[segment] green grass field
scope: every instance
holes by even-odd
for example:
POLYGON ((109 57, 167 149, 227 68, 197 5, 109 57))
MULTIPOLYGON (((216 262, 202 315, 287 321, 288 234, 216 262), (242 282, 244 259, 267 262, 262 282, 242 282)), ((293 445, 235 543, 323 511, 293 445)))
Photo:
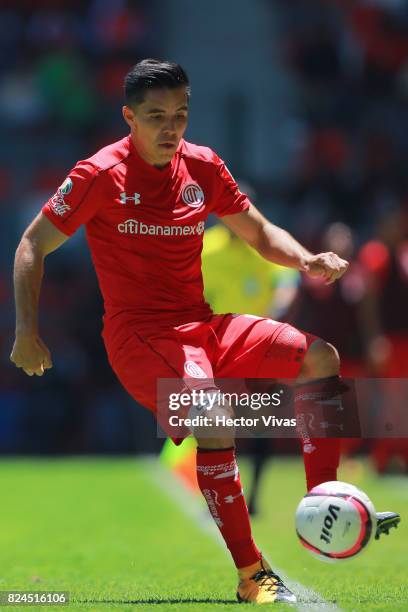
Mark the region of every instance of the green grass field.
MULTIPOLYGON (((198 520, 182 511, 180 505, 160 485, 160 480, 171 486, 171 479, 163 477, 163 469, 156 468, 152 461, 128 459, 98 459, 34 460, 1 460, 0 467, 2 488, 0 558, 1 571, 0 590, 70 590, 71 602, 65 609, 86 610, 172 610, 237 610, 235 599, 236 573, 223 548, 205 529, 209 524, 205 514, 199 510, 198 520)), ((293 526, 293 513, 303 491, 303 469, 299 460, 274 459, 269 466, 262 486, 261 513, 253 522, 256 539, 263 551, 285 575, 318 593, 342 610, 380 610, 395 611, 408 609, 407 565, 408 541, 408 479, 378 479, 364 463, 353 462, 344 466, 339 476, 360 486, 371 496, 378 509, 393 509, 401 512, 403 520, 400 528, 378 542, 374 542, 361 557, 343 564, 327 565, 312 558, 297 542, 293 526)), ((313 606, 313 597, 308 592, 301 594, 298 609, 326 609, 324 605, 313 606)), ((247 476, 247 465, 241 461, 244 484, 247 476)), ((48 610, 62 609, 47 605, 48 610)), ((277 610, 288 606, 274 605, 277 610)))

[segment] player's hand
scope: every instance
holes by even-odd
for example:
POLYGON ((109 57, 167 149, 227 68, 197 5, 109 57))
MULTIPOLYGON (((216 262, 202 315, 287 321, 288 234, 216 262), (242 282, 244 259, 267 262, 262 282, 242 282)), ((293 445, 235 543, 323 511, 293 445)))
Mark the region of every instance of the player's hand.
POLYGON ((40 337, 34 334, 17 334, 11 354, 10 359, 17 367, 23 369, 26 374, 30 376, 36 375, 41 377, 47 369, 52 368, 52 362, 50 352, 40 337))
POLYGON ((332 252, 327 252, 315 255, 309 258, 305 264, 303 270, 312 277, 323 277, 327 284, 330 284, 343 276, 349 266, 348 262, 332 252))

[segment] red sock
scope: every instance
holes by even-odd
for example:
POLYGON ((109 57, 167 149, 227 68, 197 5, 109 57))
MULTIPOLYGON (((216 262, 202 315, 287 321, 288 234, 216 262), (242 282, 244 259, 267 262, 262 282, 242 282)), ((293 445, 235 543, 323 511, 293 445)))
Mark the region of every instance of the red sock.
POLYGON ((248 512, 240 480, 238 468, 235 458, 234 449, 210 450, 197 449, 197 478, 199 486, 207 503, 209 510, 221 533, 232 556, 237 568, 245 567, 257 562, 261 557, 261 553, 253 542, 248 512))
MULTIPOLYGON (((298 428, 301 439, 307 487, 308 491, 322 482, 337 480, 337 469, 339 465, 340 451, 340 439, 332 437, 312 437, 313 433, 312 427, 314 419, 315 425, 326 417, 318 418, 322 411, 322 406, 320 402, 338 397, 341 390, 339 376, 334 376, 297 385, 295 391, 295 411, 298 422, 298 428)), ((325 413, 327 417, 327 412, 334 411, 336 407, 329 404, 325 413)), ((333 421, 336 417, 328 417, 333 421)))

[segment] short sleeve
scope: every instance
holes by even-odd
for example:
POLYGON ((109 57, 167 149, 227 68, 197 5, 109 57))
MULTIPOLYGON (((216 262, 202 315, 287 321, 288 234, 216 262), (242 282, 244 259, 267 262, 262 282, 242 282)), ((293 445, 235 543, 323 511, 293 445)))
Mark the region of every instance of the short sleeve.
POLYGON ((247 196, 239 190, 238 185, 234 179, 223 161, 214 153, 216 172, 214 180, 215 185, 214 192, 214 200, 213 207, 211 212, 215 213, 218 217, 240 213, 246 211, 250 206, 250 202, 247 196))
POLYGON ((42 213, 61 231, 70 237, 81 225, 85 224, 96 214, 99 204, 99 200, 96 186, 98 174, 98 170, 92 163, 85 161, 80 161, 76 165, 70 172, 63 183, 57 190, 55 194, 46 202, 42 208, 42 213))

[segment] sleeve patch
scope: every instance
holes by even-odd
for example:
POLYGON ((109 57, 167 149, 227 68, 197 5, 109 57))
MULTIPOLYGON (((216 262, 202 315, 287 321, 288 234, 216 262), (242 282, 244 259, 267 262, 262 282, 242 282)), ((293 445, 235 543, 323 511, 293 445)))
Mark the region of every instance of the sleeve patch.
POLYGON ((62 216, 71 210, 71 206, 65 202, 64 197, 72 191, 73 185, 72 179, 68 176, 49 201, 51 211, 58 216, 62 216))

